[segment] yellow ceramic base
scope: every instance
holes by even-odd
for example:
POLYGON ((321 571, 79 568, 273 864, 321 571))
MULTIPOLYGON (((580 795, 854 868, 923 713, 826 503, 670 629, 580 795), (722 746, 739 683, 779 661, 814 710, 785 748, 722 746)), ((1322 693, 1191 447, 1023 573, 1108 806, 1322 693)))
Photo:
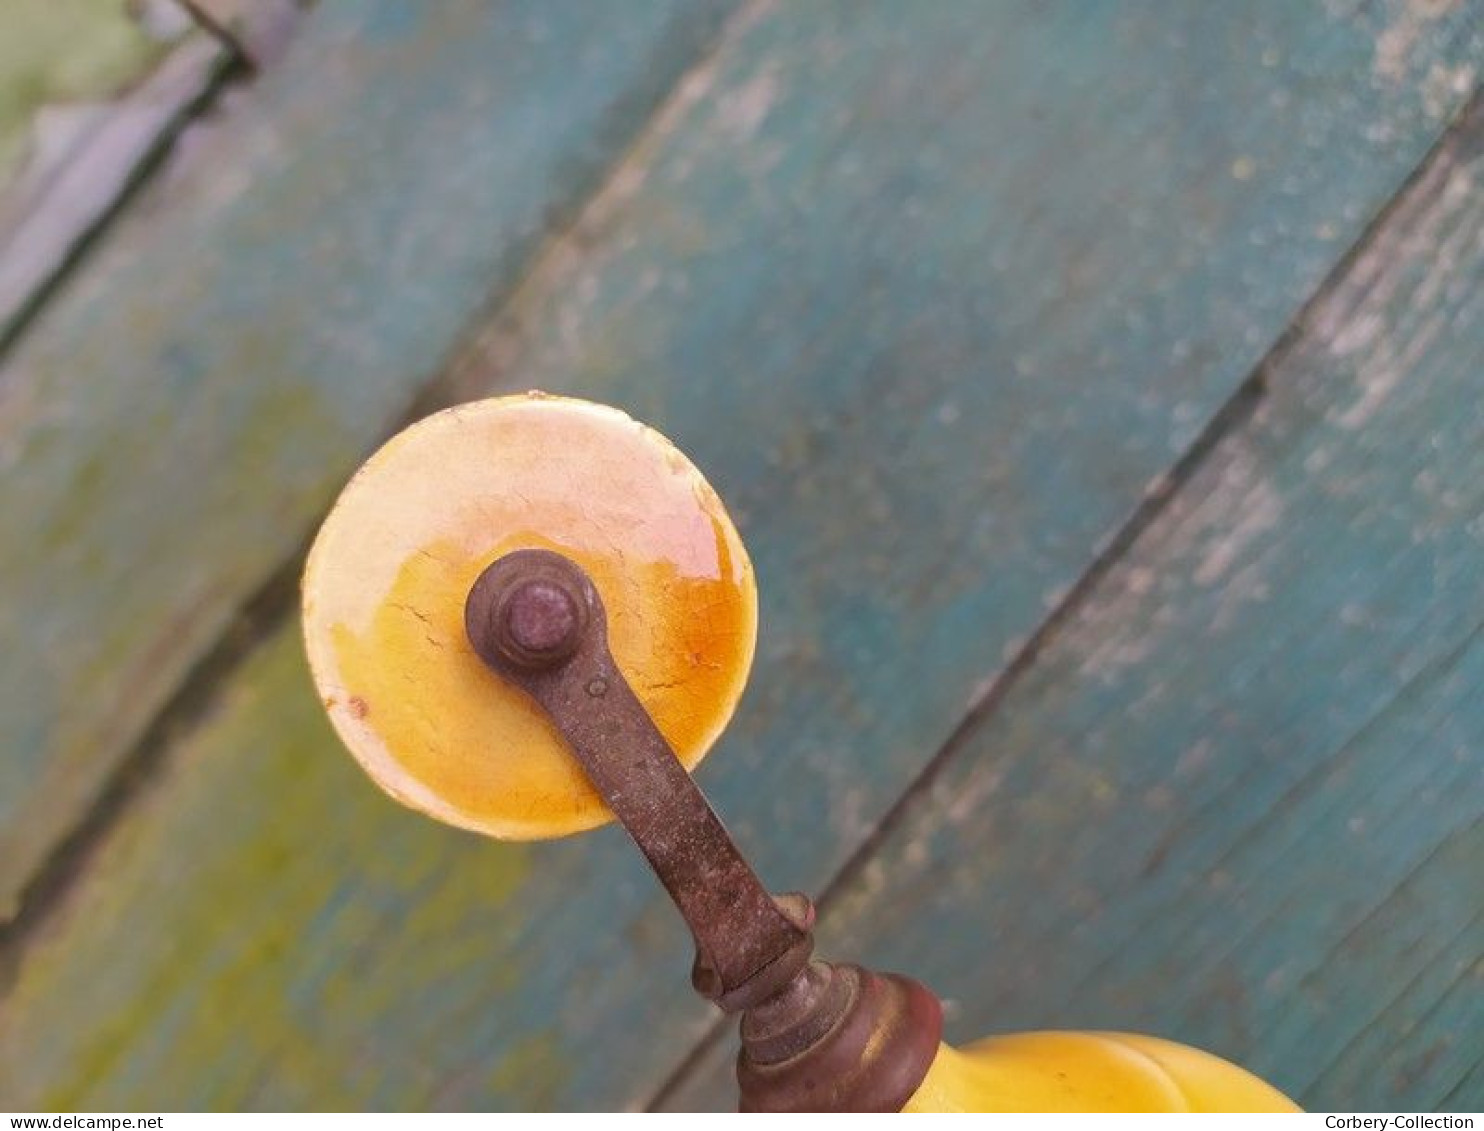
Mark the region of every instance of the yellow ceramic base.
POLYGON ((1301 1110, 1278 1091, 1246 1071, 1208 1053, 1158 1038, 1121 1033, 1052 1031, 992 1037, 959 1050, 943 1044, 925 1080, 904 1110, 911 1112, 1293 1112, 1301 1110))
POLYGON ((586 569, 603 600, 612 655, 686 768, 698 763, 729 720, 745 683, 753 653, 757 619, 754 576, 737 531, 699 471, 663 437, 611 407, 531 393, 462 405, 428 417, 393 438, 364 465, 345 489, 315 540, 303 578, 303 628, 313 674, 335 730, 372 778, 393 797, 438 819, 501 838, 529 839, 567 835, 602 824, 611 815, 545 714, 524 693, 500 679, 476 656, 465 635, 464 607, 471 585, 490 562, 514 549, 541 548, 562 552, 586 569))

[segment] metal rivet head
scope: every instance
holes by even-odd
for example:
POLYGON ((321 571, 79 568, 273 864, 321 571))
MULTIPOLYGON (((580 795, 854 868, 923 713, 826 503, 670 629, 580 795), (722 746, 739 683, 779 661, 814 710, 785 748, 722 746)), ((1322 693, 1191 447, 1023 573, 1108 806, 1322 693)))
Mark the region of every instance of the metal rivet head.
POLYGON ((567 560, 547 551, 525 550, 512 553, 491 564, 477 580, 466 603, 465 618, 469 638, 479 656, 499 670, 503 664, 530 671, 554 668, 578 653, 588 629, 587 579, 567 560))
POLYGON ((520 651, 532 656, 561 656, 569 653, 575 648, 580 626, 578 607, 572 595, 561 587, 546 580, 534 580, 514 589, 504 603, 502 633, 520 651))

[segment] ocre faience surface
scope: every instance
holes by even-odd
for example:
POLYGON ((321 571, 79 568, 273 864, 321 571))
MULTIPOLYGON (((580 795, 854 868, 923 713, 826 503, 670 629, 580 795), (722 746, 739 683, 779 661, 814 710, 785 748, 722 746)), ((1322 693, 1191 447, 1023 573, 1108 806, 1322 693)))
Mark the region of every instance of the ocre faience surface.
POLYGON ((1197 1049, 1148 1036, 1116 1033, 1047 1031, 993 1037, 959 1049, 943 1045, 923 1082, 904 1110, 914 1113, 984 1112, 1292 1112, 1300 1110, 1278 1091, 1239 1067, 1197 1049))
POLYGON ((606 608, 610 645, 621 669, 687 767, 699 762, 731 716, 746 680, 756 638, 756 589, 746 552, 720 501, 691 463, 663 437, 612 408, 531 393, 447 409, 403 431, 368 461, 341 495, 311 550, 303 583, 304 632, 311 665, 335 730, 379 785, 401 801, 450 823, 510 839, 560 835, 601 824, 608 812, 549 721, 523 693, 491 673, 473 652, 464 630, 464 604, 473 582, 493 560, 515 549, 546 548, 568 555, 590 574, 606 608))

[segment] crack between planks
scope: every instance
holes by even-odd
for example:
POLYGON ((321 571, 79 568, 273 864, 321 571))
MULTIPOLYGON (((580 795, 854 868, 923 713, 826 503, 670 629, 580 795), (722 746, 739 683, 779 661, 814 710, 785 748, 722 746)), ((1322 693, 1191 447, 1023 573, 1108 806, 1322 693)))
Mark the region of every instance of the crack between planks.
MULTIPOLYGON (((18 894, 15 913, 0 921, 0 996, 9 990, 23 958, 133 803, 160 774, 177 744, 205 721, 220 702, 222 689, 253 654, 294 617, 301 570, 319 524, 316 519, 293 552, 233 612, 213 645, 194 661, 141 734, 127 749, 86 812, 49 852, 18 894)), ((569 207, 568 220, 552 229, 534 246, 507 286, 499 287, 484 310, 470 319, 468 330, 456 337, 440 363, 371 448, 412 422, 453 402, 459 379, 484 340, 482 329, 502 315, 527 285, 574 242, 590 217, 644 153, 657 130, 710 90, 697 80, 711 72, 722 47, 771 7, 774 0, 741 0, 655 98, 639 122, 569 207)), ((160 165, 179 136, 247 66, 239 57, 228 57, 208 90, 165 133, 112 207, 0 339, 0 361, 57 286, 160 165)))
POLYGON ((557 224, 537 243, 507 287, 499 288, 481 314, 471 319, 466 332, 455 339, 428 381, 411 396, 397 426, 398 430, 426 415, 468 399, 472 390, 485 397, 506 386, 504 379, 522 345, 525 327, 520 314, 523 297, 572 258, 581 258, 587 250, 586 233, 596 227, 610 210, 643 188, 643 168, 651 160, 653 146, 685 114, 708 96, 714 87, 718 61, 724 49, 776 6, 778 0, 739 0, 710 39, 653 103, 647 115, 616 155, 593 180, 593 188, 574 204, 565 223, 557 224))
POLYGON ((286 620, 295 605, 300 567, 308 550, 308 540, 233 614, 212 646, 193 666, 122 759, 87 812, 56 845, 21 890, 14 915, 0 924, 0 994, 9 989, 23 954, 133 802, 148 787, 178 741, 206 719, 218 705, 223 684, 286 620))
POLYGON ((112 200, 74 233, 65 252, 0 324, 0 363, 4 362, 49 303, 164 166, 182 135, 217 104, 223 93, 245 74, 240 57, 224 51, 200 89, 171 115, 122 180, 112 200))
POLYGON ((249 5, 219 0, 175 0, 197 26, 236 58, 251 76, 256 76, 284 49, 298 20, 315 0, 255 0, 249 5))
MULTIPOLYGON (((1301 341, 1315 311, 1331 297, 1416 196, 1443 182, 1439 174, 1458 158, 1459 140, 1484 119, 1484 86, 1476 86, 1430 148, 1297 309, 1275 341, 1165 473, 1155 479, 1146 494, 1069 589, 961 717, 957 725, 819 891, 815 903, 821 919, 910 815, 911 811, 1046 650, 1081 611, 1104 580, 1161 516, 1206 462, 1229 439, 1250 424, 1274 373, 1301 341)), ((655 1111, 667 1104, 689 1080, 736 1022, 723 1016, 713 1021, 642 1105, 642 1110, 655 1111)))
MULTIPOLYGON (((198 88, 163 121, 154 137, 137 154, 106 204, 76 227, 55 263, 36 279, 29 293, 0 319, 0 364, 4 361, 61 288, 149 184, 162 172, 178 142, 188 129, 211 112, 231 87, 252 84, 290 41, 298 20, 312 0, 282 0, 243 12, 232 27, 227 27, 213 15, 214 0, 177 0, 180 7, 200 34, 216 44, 221 53, 208 69, 198 88)), ((155 75, 171 65, 173 55, 167 54, 156 67, 155 75)), ((126 105, 130 92, 117 105, 126 105)))
MULTIPOLYGON (((178 0, 179 5, 201 34, 218 46, 220 53, 193 94, 183 100, 134 159, 109 201, 71 233, 67 248, 36 281, 27 296, 0 319, 0 364, 5 360, 53 298, 148 186, 164 169, 178 142, 190 127, 209 115, 230 88, 249 85, 260 77, 264 69, 289 42, 298 19, 313 0, 276 0, 276 4, 247 10, 234 27, 227 27, 211 13, 212 0, 178 0)), ((155 75, 170 65, 173 56, 167 53, 157 65, 155 75)), ((127 104, 128 94, 117 105, 127 104)))

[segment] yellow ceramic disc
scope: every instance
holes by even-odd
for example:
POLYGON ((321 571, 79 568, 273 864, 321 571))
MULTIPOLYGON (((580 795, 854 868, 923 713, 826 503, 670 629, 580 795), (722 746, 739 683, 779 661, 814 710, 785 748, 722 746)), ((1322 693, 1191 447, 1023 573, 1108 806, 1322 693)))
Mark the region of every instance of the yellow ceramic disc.
POLYGON ((695 467, 665 438, 613 408, 535 393, 482 401, 446 410, 411 426, 380 449, 350 481, 318 534, 303 578, 303 627, 313 676, 336 731, 370 776, 393 797, 440 820, 502 838, 556 837, 598 825, 611 817, 561 738, 533 702, 483 665, 465 636, 463 613, 468 590, 489 562, 517 548, 547 548, 567 555, 589 572, 606 608, 611 651, 623 673, 687 768, 698 763, 729 720, 749 672, 756 635, 756 587, 745 549, 721 502, 695 467))

